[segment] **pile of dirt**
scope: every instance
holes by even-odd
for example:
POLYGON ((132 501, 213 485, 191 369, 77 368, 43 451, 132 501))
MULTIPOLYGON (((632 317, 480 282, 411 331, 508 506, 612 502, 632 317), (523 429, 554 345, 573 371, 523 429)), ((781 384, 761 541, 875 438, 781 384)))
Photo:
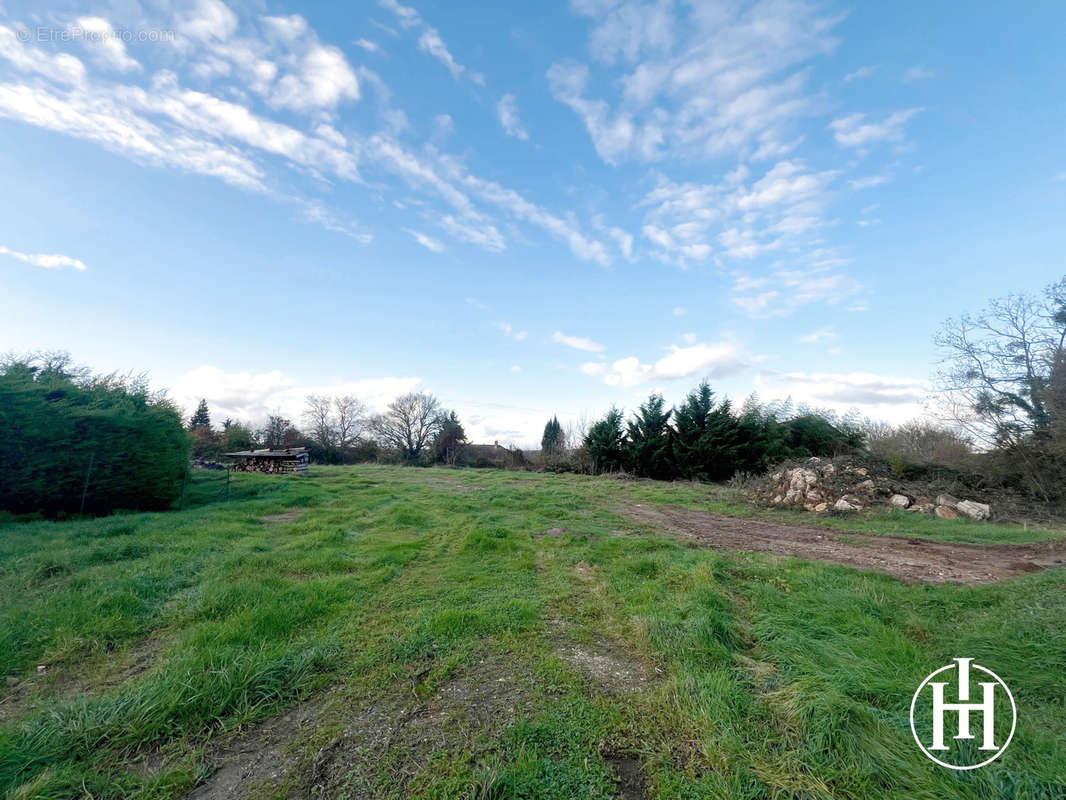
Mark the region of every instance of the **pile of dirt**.
POLYGON ((798 507, 817 513, 857 511, 878 506, 936 515, 948 519, 967 517, 980 520, 989 519, 992 514, 991 504, 984 498, 975 497, 957 498, 949 492, 955 488, 924 481, 905 481, 884 466, 852 456, 831 459, 811 458, 803 461, 786 462, 757 481, 750 491, 755 502, 782 507, 798 507))

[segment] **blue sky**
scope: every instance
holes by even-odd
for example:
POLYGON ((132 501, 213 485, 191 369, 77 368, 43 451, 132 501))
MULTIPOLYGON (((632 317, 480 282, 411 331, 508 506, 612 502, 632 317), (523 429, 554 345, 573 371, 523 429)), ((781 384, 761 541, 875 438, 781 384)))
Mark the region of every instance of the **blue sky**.
POLYGON ((568 4, 401 2, 302 3, 177 0, 52 3, 0 1, 0 289, 4 310, 0 350, 59 348, 97 369, 144 371, 186 406, 206 396, 217 414, 256 421, 275 409, 296 417, 307 392, 356 392, 377 408, 399 391, 424 387, 458 410, 475 440, 531 443, 549 416, 597 415, 613 403, 630 409, 655 389, 673 402, 703 378, 738 401, 751 392, 898 421, 917 414, 938 359, 931 340, 939 322, 1011 291, 1038 289, 1064 274, 1066 20, 1058 3, 1016 5, 960 3, 651 2, 576 0, 568 4))

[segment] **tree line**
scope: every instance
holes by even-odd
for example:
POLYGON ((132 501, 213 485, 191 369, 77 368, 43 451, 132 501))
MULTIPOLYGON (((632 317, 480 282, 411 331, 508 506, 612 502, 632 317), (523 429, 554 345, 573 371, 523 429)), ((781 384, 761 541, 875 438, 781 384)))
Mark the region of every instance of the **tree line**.
POLYGON ((376 461, 408 464, 499 465, 498 450, 513 456, 506 463, 590 473, 620 471, 655 479, 725 480, 738 473, 759 474, 780 461, 861 450, 883 458, 902 476, 938 466, 971 473, 980 481, 1014 490, 1044 502, 1066 501, 1066 276, 1039 294, 1015 294, 992 302, 984 311, 946 321, 936 340, 944 357, 938 380, 943 420, 892 427, 787 404, 762 404, 753 396, 738 409, 702 382, 675 407, 667 408, 662 396, 654 393, 629 416, 616 407, 591 423, 570 423, 565 429, 556 415, 545 423, 539 454, 469 444, 460 417, 428 392, 412 392, 396 398, 383 412, 372 415, 357 397, 310 395, 298 424, 277 413, 258 428, 228 418, 216 427, 205 399, 184 424, 180 410, 161 393, 152 393, 144 376, 96 375, 72 364, 67 354, 47 353, 0 359, 0 464, 0 510, 103 513, 117 508, 152 509, 169 507, 181 495, 190 459, 211 460, 226 452, 259 448, 308 447, 315 462, 330 464, 376 461))
POLYGON ((225 453, 259 448, 274 449, 305 447, 316 463, 341 464, 371 461, 390 461, 408 464, 458 463, 467 442, 465 431, 455 412, 444 408, 438 398, 426 392, 413 392, 396 397, 381 414, 369 414, 365 403, 354 396, 309 395, 306 399, 300 426, 279 414, 271 414, 260 429, 229 418, 223 421, 220 429, 213 428, 207 399, 202 399, 187 423, 193 458, 204 460, 214 459, 225 453))

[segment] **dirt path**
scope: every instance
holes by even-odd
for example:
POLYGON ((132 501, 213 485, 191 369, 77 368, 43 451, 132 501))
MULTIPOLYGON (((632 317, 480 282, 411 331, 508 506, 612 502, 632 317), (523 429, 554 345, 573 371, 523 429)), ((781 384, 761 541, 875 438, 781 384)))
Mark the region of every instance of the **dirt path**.
POLYGON ((870 536, 730 517, 706 512, 674 508, 669 509, 639 504, 624 507, 620 512, 631 519, 717 548, 771 553, 816 561, 836 563, 885 573, 909 582, 978 584, 997 581, 1042 569, 1066 566, 1066 540, 1023 545, 975 546, 887 536, 870 536))

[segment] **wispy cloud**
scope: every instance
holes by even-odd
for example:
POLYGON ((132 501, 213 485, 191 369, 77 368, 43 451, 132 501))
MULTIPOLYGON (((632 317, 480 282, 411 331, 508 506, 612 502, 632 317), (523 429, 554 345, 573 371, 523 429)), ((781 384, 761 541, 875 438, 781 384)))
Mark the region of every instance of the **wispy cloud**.
POLYGON ((843 79, 843 83, 849 83, 858 80, 864 79, 870 77, 876 68, 872 66, 863 66, 845 75, 843 79))
POLYGON ((374 41, 364 38, 360 38, 353 41, 353 44, 368 52, 377 54, 382 52, 382 48, 374 41))
POLYGON ((572 348, 588 352, 601 352, 607 349, 605 346, 587 338, 563 334, 562 332, 556 331, 551 338, 553 342, 560 343, 572 348))
POLYGON ((107 20, 101 17, 84 16, 77 19, 74 28, 88 45, 92 53, 107 66, 122 72, 138 71, 142 68, 139 62, 128 54, 125 44, 107 20))
POLYGON ((497 117, 505 133, 521 140, 528 140, 529 136, 518 115, 516 97, 512 94, 504 94, 496 105, 497 117))
POLYGON ((411 229, 405 229, 415 240, 419 244, 432 252, 439 253, 443 252, 445 249, 444 245, 439 241, 418 231, 411 229))
POLYGON ((505 337, 519 341, 524 341, 528 336, 528 332, 523 330, 521 331, 515 330, 513 326, 507 322, 498 322, 494 325, 503 333, 505 337))
POLYGON ((858 147, 880 141, 901 141, 904 135, 903 130, 905 124, 924 109, 912 108, 895 112, 878 122, 866 122, 866 114, 856 113, 831 121, 829 127, 834 133, 834 137, 838 144, 845 147, 858 147))
POLYGON ((903 76, 903 81, 908 83, 926 80, 934 77, 934 73, 921 65, 917 65, 907 69, 903 76))
POLYGON ((861 190, 878 186, 888 182, 889 177, 881 175, 873 175, 847 181, 853 190, 861 190))
POLYGON ((0 246, 0 255, 4 255, 35 266, 47 269, 57 269, 69 267, 79 271, 86 271, 86 265, 79 259, 64 255, 54 254, 32 254, 13 250, 5 246, 0 246))
POLYGON ((798 341, 802 343, 811 344, 824 342, 830 340, 835 339, 837 335, 833 326, 824 326, 813 331, 805 335, 799 337, 798 341))
POLYGON ((457 62, 437 29, 425 23, 420 13, 412 7, 403 5, 395 0, 380 0, 380 5, 395 14, 404 28, 422 28, 417 43, 419 50, 435 58, 445 66, 457 81, 466 73, 473 82, 479 85, 484 85, 484 78, 480 73, 468 71, 465 66, 457 62))
POLYGON ((807 62, 833 51, 837 43, 831 32, 841 19, 801 0, 788 0, 750 5, 645 3, 626 0, 611 3, 575 2, 571 7, 594 22, 588 45, 599 73, 594 77, 590 65, 574 61, 558 61, 547 72, 552 95, 578 115, 601 159, 612 164, 626 160, 655 161, 672 155, 706 160, 732 155, 757 159, 782 158, 799 143, 793 124, 815 104, 807 91, 807 62), (620 87, 615 96, 597 96, 591 86, 604 84, 620 87))

